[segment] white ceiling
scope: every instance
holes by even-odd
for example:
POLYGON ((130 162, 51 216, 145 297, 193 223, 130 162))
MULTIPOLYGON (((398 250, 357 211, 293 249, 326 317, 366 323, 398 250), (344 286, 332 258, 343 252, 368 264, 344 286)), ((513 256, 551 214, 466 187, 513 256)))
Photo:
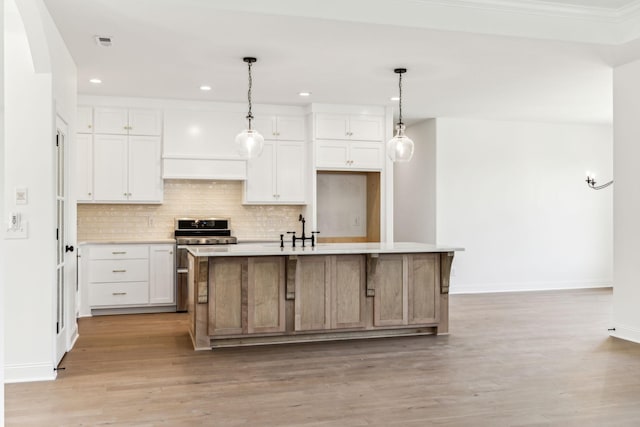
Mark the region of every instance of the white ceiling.
POLYGON ((78 66, 79 92, 83 94, 241 102, 246 101, 247 77, 243 56, 258 56, 254 69, 254 103, 288 104, 329 103, 391 105, 390 97, 397 94, 397 77, 392 70, 400 65, 409 69, 404 79, 404 112, 409 120, 443 116, 528 120, 610 123, 612 115, 612 63, 635 55, 638 43, 616 46, 610 44, 619 19, 608 12, 639 6, 637 0, 556 0, 552 1, 460 0, 234 0, 44 0, 78 66), (592 38, 595 32, 579 26, 589 24, 601 29, 604 42, 590 43, 575 39, 579 29, 592 38), (113 36, 113 48, 100 48, 94 43, 94 35, 113 36), (434 15, 425 12, 434 11, 457 32, 428 24, 434 15), (305 100, 297 94, 305 89, 314 93, 305 100), (94 76, 104 81, 99 87, 88 82, 94 76), (214 90, 204 93, 197 88, 206 83, 214 90), (551 37, 542 33, 545 28, 539 23, 549 23, 551 37), (593 14, 593 6, 607 12, 593 14), (470 30, 458 28, 466 22, 470 30), (475 28, 475 22, 487 28, 475 28), (532 34, 518 34, 524 29, 532 34))

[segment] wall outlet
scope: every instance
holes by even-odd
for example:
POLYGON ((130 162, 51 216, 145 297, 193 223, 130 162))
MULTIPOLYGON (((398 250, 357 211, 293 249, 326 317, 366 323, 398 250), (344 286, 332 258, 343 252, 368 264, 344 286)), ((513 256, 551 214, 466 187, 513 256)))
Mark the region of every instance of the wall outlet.
POLYGON ((153 227, 155 223, 154 217, 153 216, 149 216, 148 219, 148 225, 149 227, 153 227))

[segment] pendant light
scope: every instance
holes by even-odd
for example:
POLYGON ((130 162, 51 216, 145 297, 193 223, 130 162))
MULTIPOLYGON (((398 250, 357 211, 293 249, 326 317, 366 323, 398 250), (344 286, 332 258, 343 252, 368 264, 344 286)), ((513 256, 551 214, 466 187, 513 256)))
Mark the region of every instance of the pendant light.
POLYGON ((406 73, 407 69, 403 68, 397 68, 393 71, 399 75, 399 119, 396 128, 396 134, 387 144, 387 154, 390 159, 395 162, 406 162, 412 159, 414 148, 414 142, 409 137, 405 135, 405 126, 402 120, 402 74, 406 73))
POLYGON ((252 74, 251 72, 252 64, 258 60, 253 57, 246 57, 242 60, 248 64, 248 74, 249 78, 248 95, 248 105, 249 109, 246 117, 248 121, 248 128, 237 135, 235 139, 238 154, 245 159, 255 158, 261 155, 264 145, 264 137, 254 129, 252 129, 252 121, 254 118, 252 114, 252 74))

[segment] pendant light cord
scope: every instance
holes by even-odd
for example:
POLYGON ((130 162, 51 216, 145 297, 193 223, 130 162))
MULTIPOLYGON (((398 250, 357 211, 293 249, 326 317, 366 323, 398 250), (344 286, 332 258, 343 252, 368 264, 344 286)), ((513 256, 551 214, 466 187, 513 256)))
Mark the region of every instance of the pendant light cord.
POLYGON ((249 109, 248 114, 246 118, 248 119, 248 129, 250 130, 252 129, 251 124, 252 118, 253 120, 252 109, 252 71, 251 73, 252 66, 252 62, 248 62, 248 77, 249 81, 248 90, 248 103, 249 109))
POLYGON ((399 123, 397 124, 402 125, 403 125, 402 118, 402 73, 399 73, 399 123))

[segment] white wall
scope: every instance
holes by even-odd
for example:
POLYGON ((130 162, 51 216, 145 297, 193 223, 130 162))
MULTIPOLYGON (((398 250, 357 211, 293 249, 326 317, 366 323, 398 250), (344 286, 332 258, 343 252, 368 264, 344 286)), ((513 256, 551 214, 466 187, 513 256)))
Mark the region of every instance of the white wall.
MULTIPOLYGON (((4 130, 4 64, 4 0, 0 0, 0 224, 4 225, 3 220, 6 216, 4 208, 4 130)), ((4 338, 4 315, 0 315, 0 426, 4 426, 4 368, 4 338)), ((4 259, 5 261, 4 241, 0 238, 0 307, 4 307, 5 278, 4 259)))
POLYGON ((436 119, 428 119, 408 127, 406 133, 414 142, 414 155, 411 161, 406 163, 395 163, 394 168, 394 241, 406 241, 426 243, 435 243, 436 237, 436 119))
POLYGON ((614 219, 615 223, 614 240, 614 249, 615 257, 614 266, 613 325, 616 331, 611 335, 640 343, 640 287, 638 283, 640 279, 640 247, 638 243, 640 234, 640 191, 638 191, 638 164, 640 157, 640 60, 619 67, 614 70, 614 166, 615 172, 614 197, 614 219))
POLYGON ((612 130, 610 126, 512 122, 454 119, 438 119, 436 124, 437 142, 437 194, 436 203, 437 243, 464 247, 466 252, 456 253, 451 292, 507 291, 612 286, 612 253, 613 249, 612 188, 596 191, 588 188, 584 180, 586 170, 594 171, 601 182, 612 177, 612 130))
POLYGON ((363 174, 356 174, 318 173, 317 178, 317 218, 318 230, 321 230, 323 237, 366 237, 367 233, 367 176, 363 174))
POLYGON ((5 240, 5 302, 3 312, 5 319, 5 381, 23 381, 55 378, 54 363, 55 240, 54 139, 56 110, 69 121, 72 131, 75 106, 75 67, 48 14, 42 0, 5 0, 5 9, 7 30, 6 34, 5 141, 4 199, 6 211, 19 211, 28 223, 28 238, 5 240), (19 186, 28 188, 28 205, 16 205, 12 193, 19 186))

